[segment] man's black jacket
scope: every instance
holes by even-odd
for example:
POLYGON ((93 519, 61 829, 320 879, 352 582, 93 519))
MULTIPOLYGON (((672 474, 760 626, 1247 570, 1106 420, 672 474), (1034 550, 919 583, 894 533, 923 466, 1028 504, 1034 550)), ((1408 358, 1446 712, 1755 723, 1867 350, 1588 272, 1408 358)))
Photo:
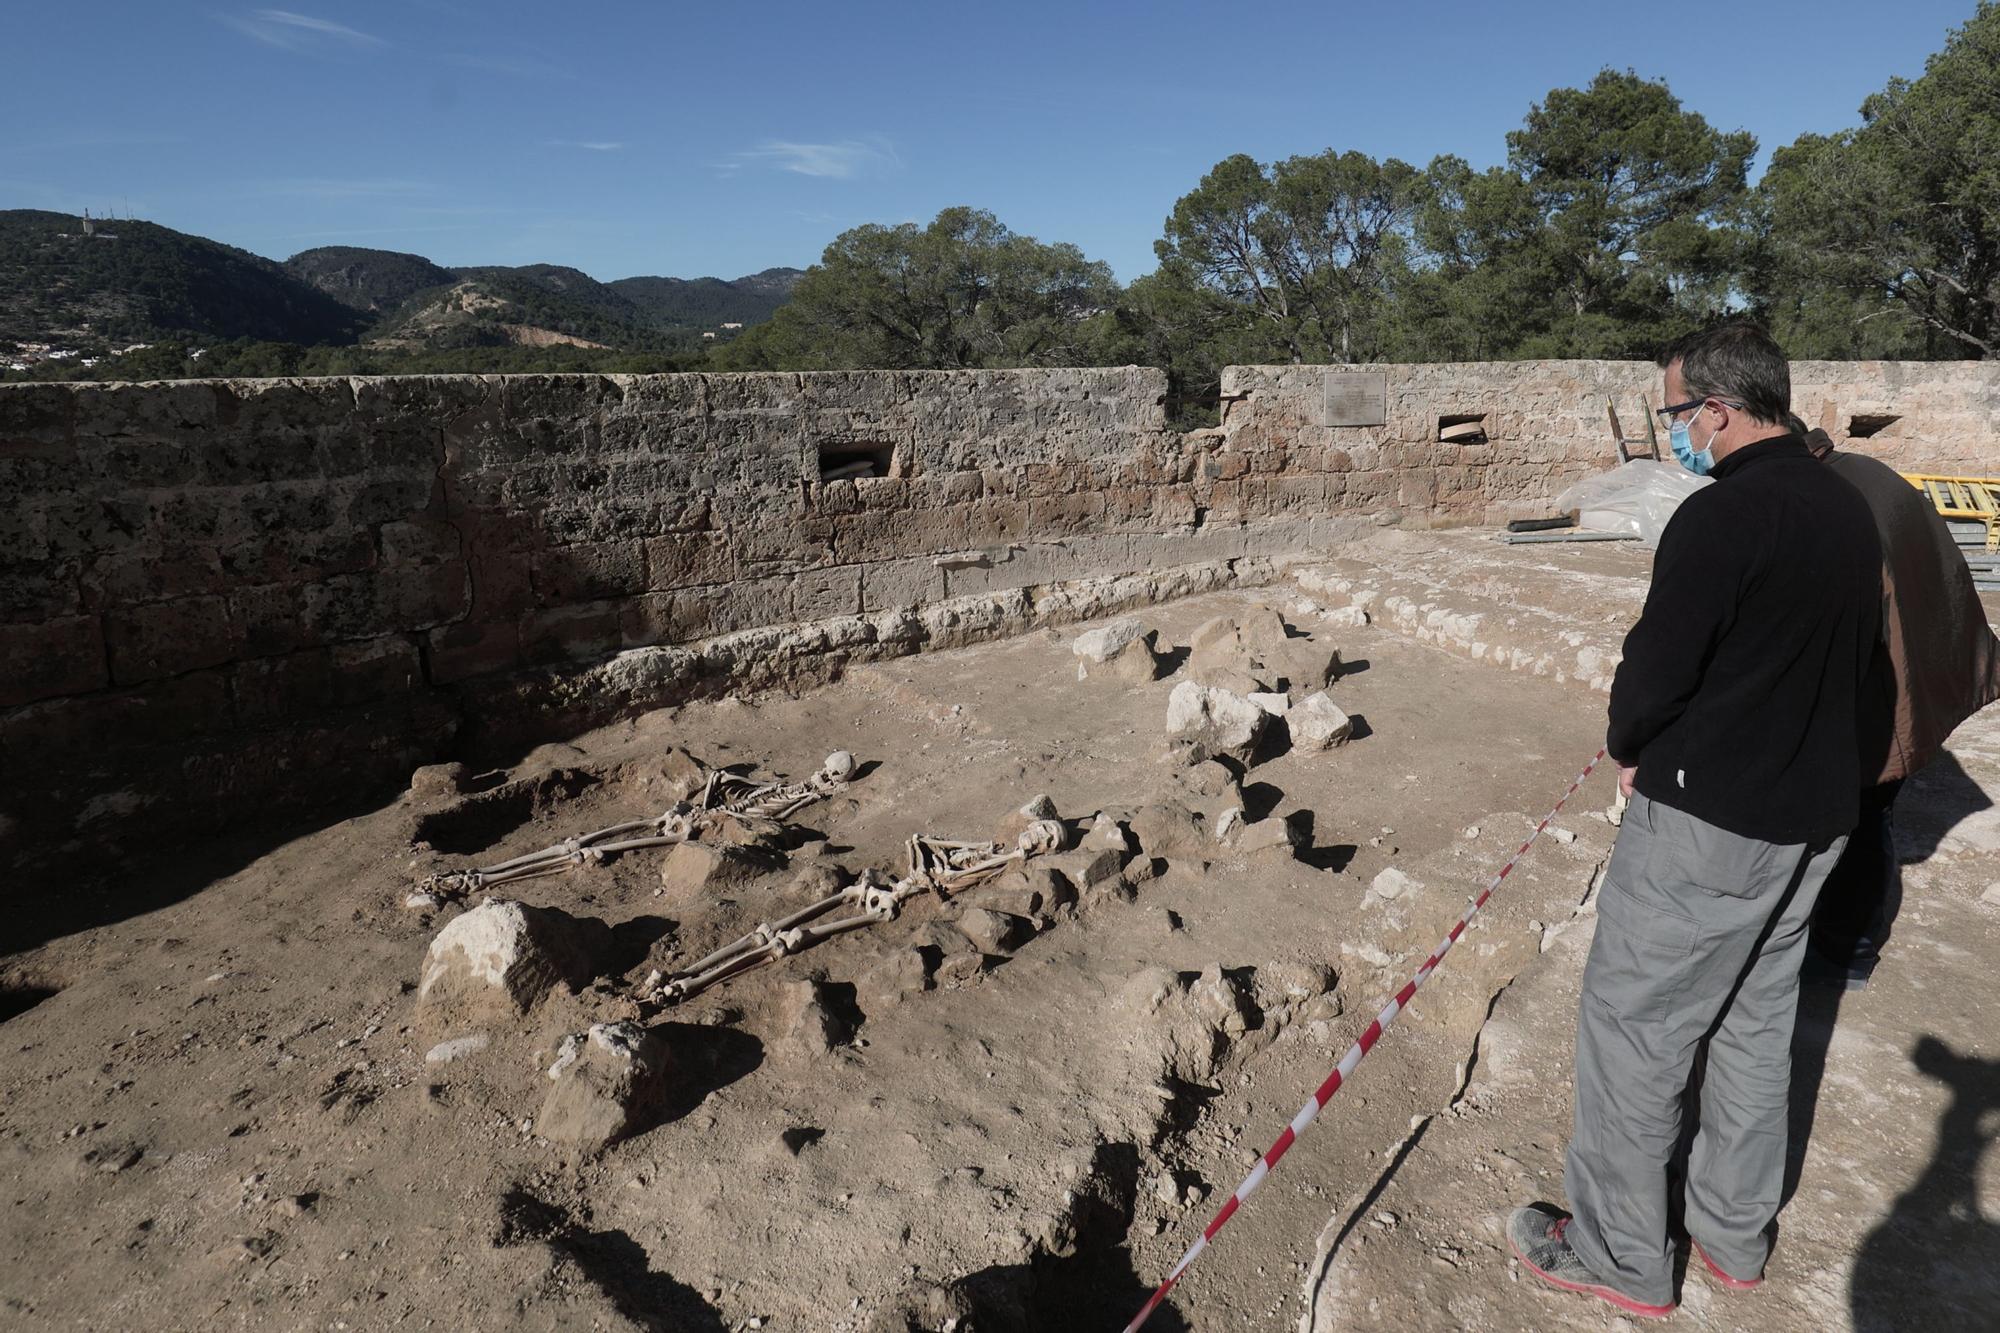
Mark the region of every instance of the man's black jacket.
POLYGON ((1644 612, 1626 639, 1610 698, 1608 748, 1619 764, 1637 764, 1636 789, 1651 798, 1736 834, 1780 844, 1822 843, 1851 831, 1858 816, 1857 794, 1870 775, 1860 772, 1857 702, 1878 641, 1882 564, 1875 526, 1865 501, 1847 482, 1813 458, 1802 438, 1786 434, 1740 448, 1714 466, 1715 483, 1685 499, 1661 537, 1644 612))

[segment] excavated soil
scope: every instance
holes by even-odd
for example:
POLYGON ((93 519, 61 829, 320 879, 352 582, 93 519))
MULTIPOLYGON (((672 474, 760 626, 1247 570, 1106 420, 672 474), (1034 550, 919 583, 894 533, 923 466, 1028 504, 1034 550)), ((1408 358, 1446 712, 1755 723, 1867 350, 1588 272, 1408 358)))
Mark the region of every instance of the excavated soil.
MULTIPOLYGON (((1637 552, 1510 550, 1456 535, 1404 538, 1261 595, 1345 659, 1331 697, 1356 720, 1356 740, 1321 754, 1267 744, 1241 779, 1248 833, 1289 819, 1301 846, 1144 848, 1012 954, 956 962, 945 925, 962 905, 919 896, 900 915, 651 1014, 631 1001, 632 983, 809 900, 828 866, 898 871, 911 833, 986 840, 1017 806, 1044 792, 1073 827, 1099 810, 1121 817, 1157 799, 1175 770, 1161 754, 1167 696, 1187 668, 1145 686, 1078 674, 1068 635, 1047 634, 864 668, 830 689, 667 710, 538 750, 446 801, 405 800, 249 855, 230 845, 127 871, 117 888, 149 909, 120 918, 78 885, 94 924, 0 961, 0 1322, 27 1328, 957 1329, 1119 1328, 1353 1039, 1601 743, 1601 676, 1646 570, 1637 552), (487 1045, 443 1063, 425 1053, 473 1030, 415 995, 428 941, 462 906, 416 911, 402 903, 423 873, 489 864, 660 807, 667 749, 796 780, 841 748, 864 764, 846 792, 794 815, 783 868, 695 901, 661 894, 657 850, 495 892, 611 926, 595 982, 479 1031, 487 1045), (541 1138, 534 1122, 562 1036, 628 1016, 654 1027, 670 1055, 668 1094, 649 1128, 594 1155, 541 1138), (1372 627, 1323 622, 1306 600, 1371 607, 1372 627), (1412 883, 1393 899, 1369 890, 1392 867, 1412 883), (799 1021, 806 978, 828 1023, 799 1021)), ((1521 1281, 1495 1228, 1513 1202, 1558 1197, 1576 983, 1592 924, 1591 891, 1614 835, 1602 775, 1562 815, 1352 1081, 1191 1272, 1148 1328, 1600 1328, 1604 1314, 1521 1281)), ((1889 959, 1867 993, 1808 1004, 1796 1059, 1800 1171, 1767 1287, 1726 1296, 1689 1277, 1682 1321, 1708 1329, 1981 1327, 1997 1304, 1999 1187, 1987 1149, 2000 1123, 1999 910, 1980 895, 2000 874, 2000 720, 1981 717, 1903 799, 1908 900, 1889 959)), ((1145 616, 1167 649, 1212 616, 1247 612, 1257 594, 1191 598, 1145 616)))

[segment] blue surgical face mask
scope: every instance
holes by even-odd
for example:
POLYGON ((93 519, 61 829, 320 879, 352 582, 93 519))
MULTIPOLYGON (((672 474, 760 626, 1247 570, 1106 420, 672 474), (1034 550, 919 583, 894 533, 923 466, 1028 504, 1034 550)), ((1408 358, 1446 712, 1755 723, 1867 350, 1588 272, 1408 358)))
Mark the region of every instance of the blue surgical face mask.
MULTIPOLYGON (((1720 429, 1710 435, 1707 447, 1699 451, 1693 449, 1690 437, 1692 418, 1687 421, 1677 420, 1671 423, 1669 429, 1670 446, 1677 461, 1687 470, 1697 476, 1708 476, 1714 465, 1712 450, 1713 439, 1720 429)), ((1704 409, 1705 405, 1694 413, 1697 418, 1704 409)))

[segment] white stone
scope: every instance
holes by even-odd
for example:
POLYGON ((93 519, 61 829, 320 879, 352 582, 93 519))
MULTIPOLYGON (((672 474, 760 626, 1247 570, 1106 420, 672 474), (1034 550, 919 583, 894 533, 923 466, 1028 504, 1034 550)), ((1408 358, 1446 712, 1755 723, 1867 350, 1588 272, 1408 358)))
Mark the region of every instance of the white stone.
POLYGON ((1370 617, 1366 609, 1357 604, 1321 612, 1319 619, 1327 625, 1344 628, 1366 628, 1370 623, 1370 617))
POLYGON ((1211 755, 1227 755, 1247 762, 1268 725, 1270 715, 1255 704, 1235 694, 1191 681, 1184 681, 1175 686, 1168 699, 1167 730, 1171 736, 1196 742, 1211 755))
POLYGON ((610 931, 600 922, 583 922, 557 910, 530 907, 517 902, 492 899, 448 922, 430 944, 418 992, 419 1000, 452 998, 477 1003, 483 996, 506 999, 516 1010, 526 1011, 558 983, 581 985, 592 976, 592 935, 601 935, 607 943, 610 931))
POLYGON ((474 1033, 439 1042, 428 1050, 424 1058, 427 1064, 446 1064, 484 1049, 491 1043, 487 1033, 474 1033))
POLYGON ((1101 664, 1107 662, 1147 632, 1144 623, 1133 617, 1123 617, 1081 635, 1071 644, 1074 654, 1088 662, 1101 664))
POLYGON ((1369 895, 1384 901, 1392 901, 1408 895, 1413 897, 1421 884, 1396 867, 1389 867, 1377 874, 1370 886, 1369 895))
POLYGON ((558 1049, 557 1055, 547 1072, 547 1077, 552 1080, 559 1080, 562 1076, 578 1059, 582 1050, 582 1039, 573 1033, 564 1037, 558 1049))
POLYGON ((1981 895, 1980 901, 1988 906, 2000 907, 2000 884, 1995 884, 1987 887, 1981 895))
POLYGON ((1287 714, 1291 706, 1289 696, 1283 693, 1269 692, 1254 692, 1247 695, 1248 700, 1273 716, 1282 717, 1287 714))
POLYGON ((1297 748, 1312 751, 1332 749, 1345 743, 1352 737, 1353 722, 1323 690, 1310 695, 1292 707, 1287 719, 1293 744, 1297 748))

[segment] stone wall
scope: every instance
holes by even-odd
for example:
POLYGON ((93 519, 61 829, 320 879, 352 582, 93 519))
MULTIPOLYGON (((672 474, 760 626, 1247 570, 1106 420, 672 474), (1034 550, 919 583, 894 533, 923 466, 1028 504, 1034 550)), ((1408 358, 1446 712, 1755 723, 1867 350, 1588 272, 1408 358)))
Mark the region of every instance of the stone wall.
POLYGON ((57 846, 110 829, 188 828, 373 789, 477 738, 494 745, 740 684, 823 678, 848 660, 970 640, 1232 580, 1248 556, 1311 545, 1311 505, 1213 480, 1216 439, 1167 431, 1160 371, 1118 369, 1039 372, 393 378, 0 386, 0 846, 57 846))
MULTIPOLYGON (((941 373, 453 377, 0 386, 0 851, 65 846, 110 831, 184 830, 382 790, 421 761, 513 746, 624 711, 751 685, 825 680, 849 661, 971 641, 1272 574, 1273 559, 1327 552, 1361 519, 1439 525, 1543 511, 1568 480, 1609 464, 1603 395, 1616 392, 1632 420, 1655 372, 1637 362, 1385 366, 1379 426, 1326 426, 1322 367, 1231 368, 1223 426, 1182 435, 1165 427, 1163 374, 1143 369, 941 373), (1483 423, 1482 443, 1439 443, 1440 423, 1483 423)), ((1880 428, 1861 446, 1899 466, 1981 471, 2000 407, 1991 365, 1801 365, 1799 409, 1844 434, 1857 416, 1880 428)))
MULTIPOLYGON (((1644 412, 1659 405, 1659 371, 1646 362, 1575 361, 1403 365, 1357 368, 1386 382, 1379 426, 1327 425, 1326 378, 1344 371, 1318 366, 1231 367, 1223 373, 1224 429, 1230 450, 1250 454, 1286 453, 1287 467, 1324 475, 1330 511, 1393 514, 1399 521, 1432 525, 1499 521, 1543 513, 1572 481, 1609 465, 1614 458, 1606 400, 1615 398, 1627 434, 1644 434, 1644 412), (1470 422, 1484 426, 1484 438, 1474 444, 1441 441, 1440 430, 1470 422)), ((1809 424, 1826 428, 1840 446, 1868 453, 1903 471, 1984 474, 2000 471, 2000 363, 1801 362, 1793 364, 1794 408, 1809 424)))

